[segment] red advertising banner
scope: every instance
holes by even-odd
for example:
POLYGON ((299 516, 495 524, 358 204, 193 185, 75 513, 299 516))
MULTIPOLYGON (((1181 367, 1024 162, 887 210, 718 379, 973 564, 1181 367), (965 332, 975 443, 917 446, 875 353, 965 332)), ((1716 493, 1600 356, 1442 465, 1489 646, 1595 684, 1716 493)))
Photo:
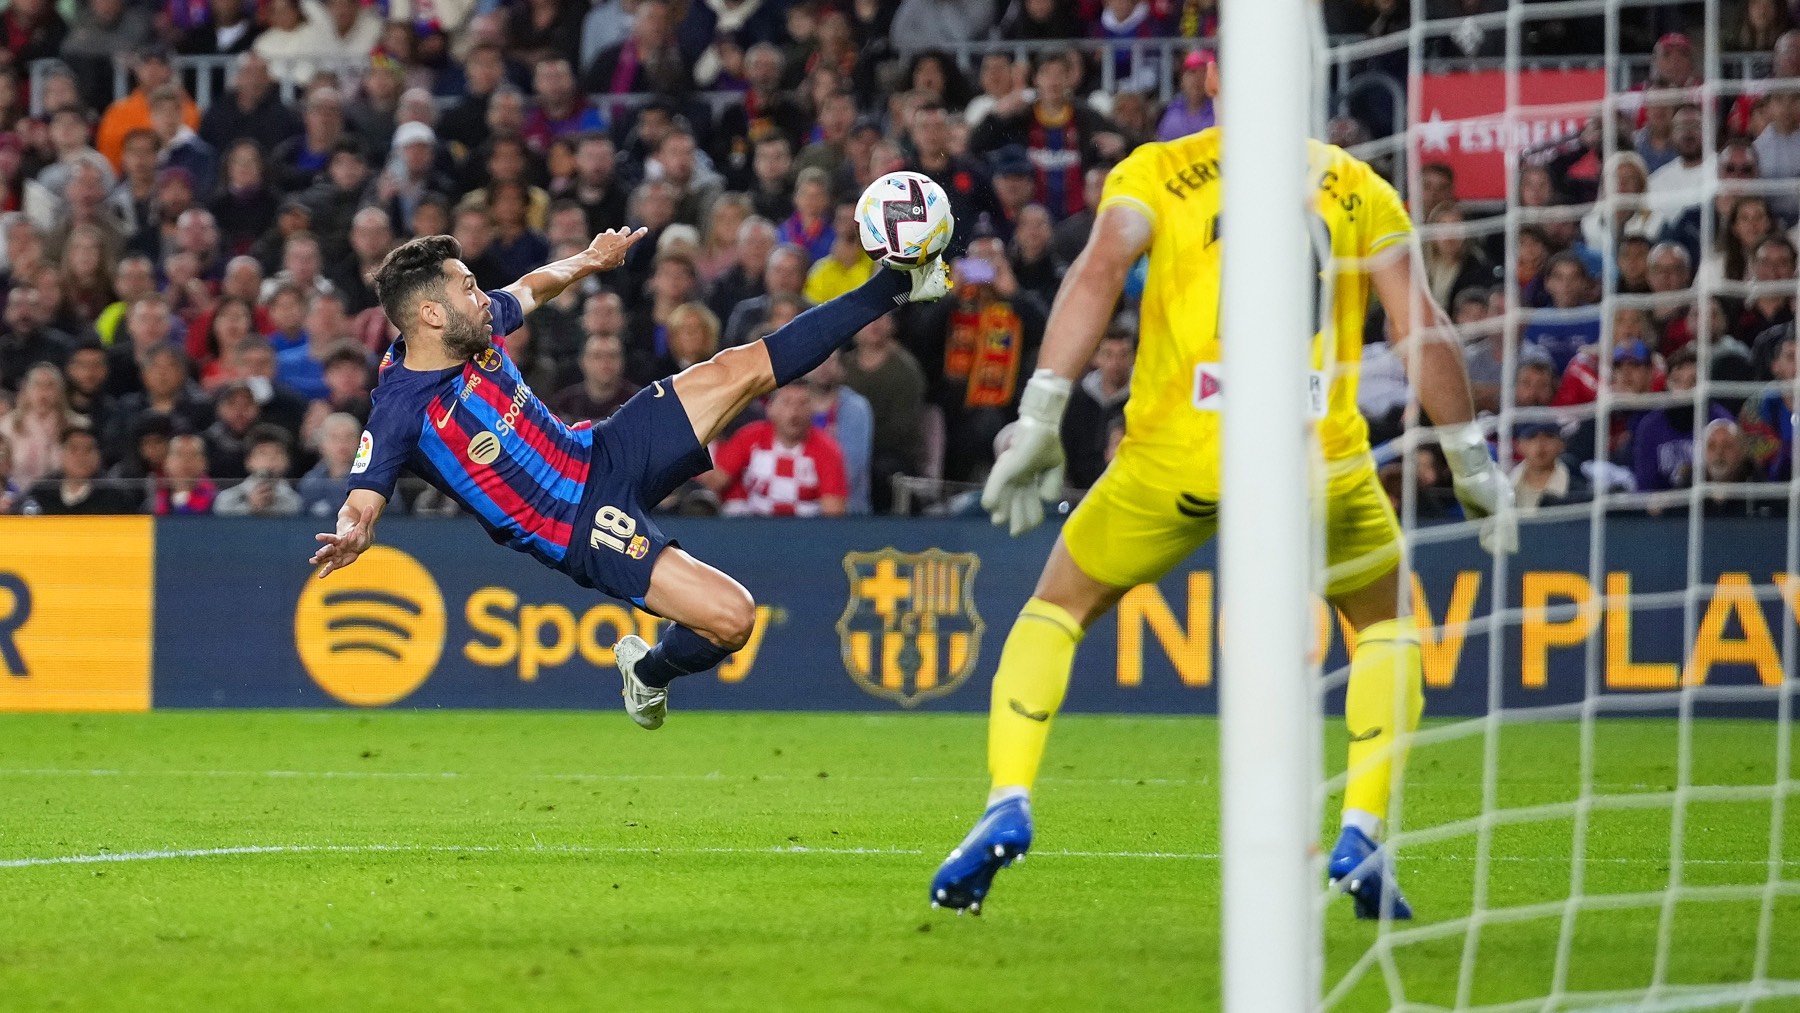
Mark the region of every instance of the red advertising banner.
POLYGON ((1505 152, 1528 149, 1579 132, 1594 110, 1569 108, 1570 103, 1598 103, 1605 93, 1607 79, 1601 70, 1526 70, 1519 72, 1519 102, 1512 125, 1512 136, 1508 139, 1505 119, 1506 77, 1502 70, 1457 73, 1423 74, 1413 79, 1419 95, 1420 122, 1415 125, 1415 151, 1419 164, 1443 163, 1455 170, 1457 196, 1461 199, 1502 199, 1505 195, 1505 152))

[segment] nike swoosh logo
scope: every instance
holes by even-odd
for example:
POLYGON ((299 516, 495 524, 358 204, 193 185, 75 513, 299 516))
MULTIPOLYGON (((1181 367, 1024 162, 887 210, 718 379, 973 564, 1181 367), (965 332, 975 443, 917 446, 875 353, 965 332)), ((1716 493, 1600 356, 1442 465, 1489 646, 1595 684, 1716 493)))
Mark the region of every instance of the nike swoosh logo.
POLYGON ((1379 736, 1383 730, 1379 725, 1361 733, 1351 733, 1349 741, 1353 743, 1367 741, 1371 740, 1379 736))
POLYGON ((665 392, 660 382, 661 381, 653 381, 653 397, 658 398, 663 397, 665 392))
POLYGON ((1010 708, 1016 713, 1030 720, 1041 723, 1047 722, 1050 715, 1049 710, 1039 711, 1031 711, 1016 698, 1009 700, 1010 708))
POLYGON ((453 409, 436 421, 436 427, 441 429, 448 425, 453 417, 454 411, 453 409))

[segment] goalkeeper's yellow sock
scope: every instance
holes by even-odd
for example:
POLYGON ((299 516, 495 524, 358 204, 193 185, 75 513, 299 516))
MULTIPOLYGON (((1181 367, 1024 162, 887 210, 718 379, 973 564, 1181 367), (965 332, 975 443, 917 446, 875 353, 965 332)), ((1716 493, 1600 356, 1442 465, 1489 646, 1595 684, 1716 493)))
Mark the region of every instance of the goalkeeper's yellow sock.
POLYGON ((1052 719, 1062 703, 1069 680, 1074 651, 1085 632, 1075 618, 1059 606, 1034 597, 1024 605, 1005 643, 991 693, 988 755, 992 784, 990 802, 1011 794, 1029 794, 1037 775, 1052 719))
POLYGON ((1342 826, 1353 826, 1375 839, 1388 814, 1393 765, 1405 766, 1408 744, 1398 732, 1409 734, 1417 729, 1423 708, 1421 655, 1416 631, 1410 618, 1399 618, 1372 624, 1358 634, 1345 701, 1345 716, 1350 738, 1342 826))

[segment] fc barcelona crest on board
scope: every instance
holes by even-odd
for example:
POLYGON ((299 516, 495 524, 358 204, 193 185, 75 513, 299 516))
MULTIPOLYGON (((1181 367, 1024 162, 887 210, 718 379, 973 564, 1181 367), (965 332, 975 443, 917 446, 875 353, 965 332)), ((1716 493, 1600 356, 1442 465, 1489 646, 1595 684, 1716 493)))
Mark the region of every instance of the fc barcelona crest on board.
POLYGON ((936 549, 905 553, 891 548, 875 552, 847 554, 843 561, 849 592, 844 612, 837 623, 845 669, 864 691, 910 707, 956 690, 976 668, 984 624, 976 609, 973 590, 980 559, 974 553, 951 553, 936 549))

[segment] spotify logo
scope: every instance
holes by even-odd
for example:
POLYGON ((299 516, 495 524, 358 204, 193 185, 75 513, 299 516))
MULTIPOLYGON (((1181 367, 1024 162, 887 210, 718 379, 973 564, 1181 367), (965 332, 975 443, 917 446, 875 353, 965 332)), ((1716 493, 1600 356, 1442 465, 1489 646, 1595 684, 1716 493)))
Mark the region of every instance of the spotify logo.
POLYGON ((471 439, 466 450, 471 461, 480 465, 489 465, 500 456, 501 445, 500 440, 493 432, 484 430, 471 439))
POLYGON ((313 681, 340 702, 360 706, 380 706, 397 702, 413 692, 435 670, 447 636, 443 596, 431 575, 409 554, 389 546, 374 546, 352 568, 335 572, 324 580, 308 579, 301 592, 294 619, 295 644, 302 663, 313 681))

